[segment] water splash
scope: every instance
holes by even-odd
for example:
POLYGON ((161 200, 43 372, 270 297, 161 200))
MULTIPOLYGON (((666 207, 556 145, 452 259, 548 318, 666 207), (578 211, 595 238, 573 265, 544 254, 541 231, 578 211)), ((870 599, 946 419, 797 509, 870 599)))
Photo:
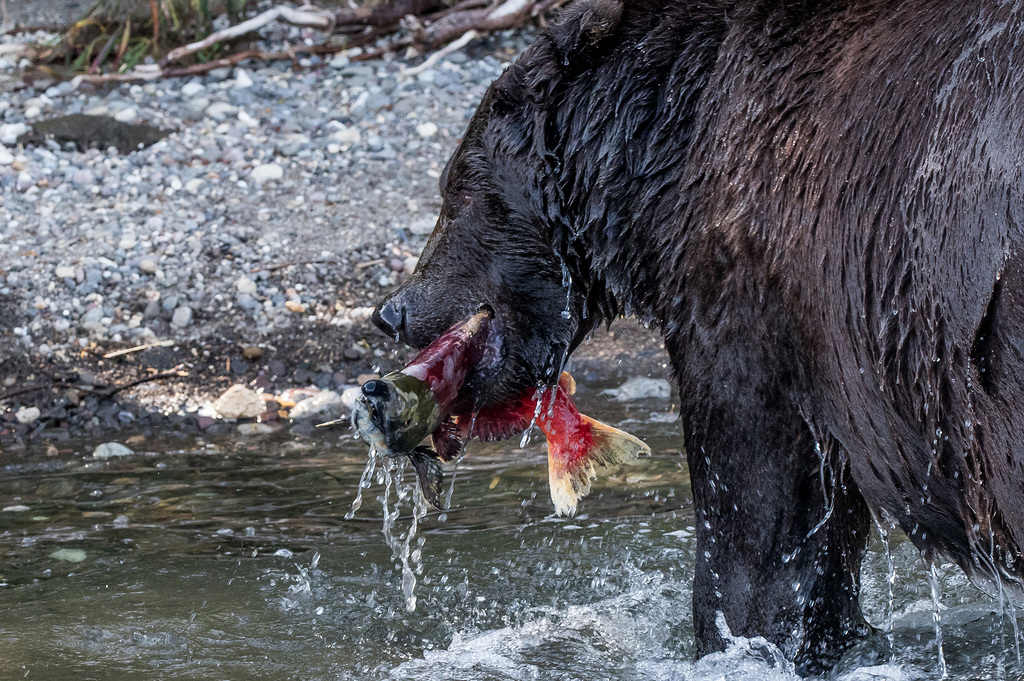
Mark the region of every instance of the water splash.
POLYGON ((369 454, 368 460, 360 479, 357 490, 357 493, 349 511, 343 516, 347 520, 351 520, 355 517, 355 513, 359 510, 362 504, 362 499, 363 491, 370 486, 376 466, 381 457, 375 450, 371 450, 369 454))
POLYGON ((417 600, 415 593, 417 575, 422 572, 421 553, 420 549, 412 550, 412 543, 416 536, 420 523, 427 513, 426 503, 415 481, 406 480, 405 472, 408 460, 403 457, 391 465, 383 467, 384 481, 384 489, 379 499, 384 510, 383 533, 385 541, 392 551, 392 560, 401 566, 402 574, 402 589, 407 612, 416 610, 417 600), (411 522, 405 533, 395 534, 396 523, 400 516, 403 504, 411 500, 412 507, 411 522), (394 492, 394 506, 390 502, 392 488, 394 492))
POLYGON ((948 670, 944 654, 942 632, 942 617, 941 612, 944 607, 941 602, 941 587, 936 566, 933 561, 928 567, 928 580, 930 588, 933 612, 932 610, 936 646, 939 665, 939 670, 943 679, 948 678, 948 670))
POLYGON ((890 663, 894 660, 896 655, 894 635, 895 619, 894 587, 896 579, 896 570, 891 546, 889 529, 885 527, 880 519, 873 516, 876 529, 883 545, 886 565, 886 571, 885 575, 887 602, 882 626, 886 639, 889 652, 889 659, 890 663))

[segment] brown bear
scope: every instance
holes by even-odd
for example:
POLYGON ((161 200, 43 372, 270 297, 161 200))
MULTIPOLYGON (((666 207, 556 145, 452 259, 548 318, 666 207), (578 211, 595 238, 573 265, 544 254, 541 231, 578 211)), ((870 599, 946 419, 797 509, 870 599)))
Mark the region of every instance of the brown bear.
POLYGON ((563 357, 596 325, 630 313, 662 330, 677 380, 698 528, 693 608, 698 655, 722 648, 718 612, 734 634, 765 636, 807 671, 826 665, 868 628, 860 612, 858 577, 873 512, 897 522, 928 560, 943 553, 974 578, 1007 587, 1020 584, 1024 510, 1024 17, 1013 3, 927 0, 707 0, 703 2, 580 0, 491 86, 441 178, 442 212, 413 277, 375 310, 375 323, 391 335, 419 348, 485 304, 492 308, 502 341, 500 357, 475 371, 460 398, 479 408, 556 378, 563 357))

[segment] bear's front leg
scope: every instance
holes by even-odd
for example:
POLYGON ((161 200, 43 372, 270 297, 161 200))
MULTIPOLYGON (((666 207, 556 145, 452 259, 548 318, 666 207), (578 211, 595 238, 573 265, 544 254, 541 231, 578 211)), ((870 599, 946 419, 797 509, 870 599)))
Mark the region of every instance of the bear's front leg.
MULTIPOLYGON (((685 442, 695 504, 697 550, 693 604, 697 656, 724 649, 725 642, 716 620, 720 612, 732 636, 762 636, 779 647, 805 673, 823 670, 835 663, 843 650, 869 631, 859 606, 859 570, 869 533, 870 515, 837 442, 820 432, 817 443, 793 398, 799 388, 789 352, 780 352, 746 334, 759 331, 757 320, 745 325, 740 316, 729 333, 706 335, 708 345, 695 342, 702 334, 689 335, 685 344, 667 343, 679 376, 685 442)), ((758 322, 773 317, 758 315, 758 322)))

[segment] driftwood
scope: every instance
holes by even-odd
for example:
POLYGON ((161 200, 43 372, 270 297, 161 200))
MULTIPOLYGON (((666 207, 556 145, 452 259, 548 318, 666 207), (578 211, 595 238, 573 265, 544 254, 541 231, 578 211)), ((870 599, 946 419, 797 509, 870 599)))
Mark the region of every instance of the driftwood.
POLYGON ((187 372, 182 369, 183 365, 179 365, 171 370, 153 373, 124 383, 108 386, 93 386, 74 381, 62 379, 55 379, 47 383, 23 387, 0 394, 0 402, 24 394, 51 389, 70 388, 84 392, 103 398, 108 398, 120 392, 144 383, 171 378, 188 376, 187 372))
POLYGON ((123 73, 90 73, 77 76, 73 82, 95 84, 146 81, 172 77, 187 77, 220 68, 233 66, 245 60, 296 60, 299 55, 327 55, 350 51, 349 59, 364 61, 404 47, 413 47, 425 52, 432 52, 422 64, 402 71, 402 77, 409 77, 432 67, 451 52, 461 48, 476 38, 491 32, 520 26, 565 4, 572 0, 464 0, 448 7, 442 0, 391 0, 379 6, 330 11, 307 4, 297 8, 285 5, 278 6, 228 28, 213 32, 201 40, 171 50, 157 64, 139 65, 123 73), (324 42, 314 45, 295 45, 275 52, 247 49, 209 62, 182 65, 178 63, 218 44, 228 44, 277 21, 320 30, 325 35, 324 42), (387 48, 368 51, 357 50, 383 37, 402 32, 407 35, 393 39, 387 48), (345 33, 340 42, 328 40, 335 33, 345 33))

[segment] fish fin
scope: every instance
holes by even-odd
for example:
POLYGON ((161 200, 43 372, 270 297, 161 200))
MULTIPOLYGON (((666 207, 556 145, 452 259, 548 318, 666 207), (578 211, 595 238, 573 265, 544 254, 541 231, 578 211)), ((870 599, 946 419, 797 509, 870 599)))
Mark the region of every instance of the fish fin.
POLYGON ((564 392, 568 395, 571 396, 575 395, 577 386, 575 380, 568 371, 563 371, 559 378, 559 385, 564 392))
POLYGON ((410 452, 409 456, 415 470, 422 494, 429 504, 436 509, 441 510, 441 494, 443 479, 443 472, 436 452, 425 446, 419 446, 410 452))
POLYGON ((557 515, 575 515, 579 500, 590 492, 592 480, 602 471, 635 458, 642 454, 650 454, 649 446, 634 436, 608 425, 581 414, 583 425, 581 436, 560 442, 548 440, 549 479, 550 493, 557 515))
POLYGON ((466 434, 454 418, 450 418, 440 423, 431 436, 433 447, 440 459, 446 462, 453 460, 461 451, 464 445, 466 434))

